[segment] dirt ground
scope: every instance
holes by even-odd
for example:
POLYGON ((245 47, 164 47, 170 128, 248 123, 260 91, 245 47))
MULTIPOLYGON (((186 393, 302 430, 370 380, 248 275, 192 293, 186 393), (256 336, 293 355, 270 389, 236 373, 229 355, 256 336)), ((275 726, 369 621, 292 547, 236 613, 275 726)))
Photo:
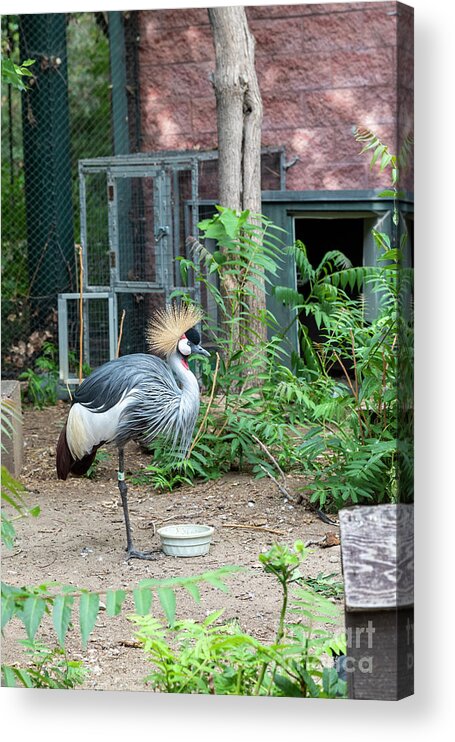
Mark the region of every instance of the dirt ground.
MULTIPOLYGON (((40 411, 24 409, 24 464, 21 479, 29 491, 28 500, 31 506, 40 505, 40 517, 20 520, 16 525, 18 537, 14 551, 2 550, 2 580, 18 586, 54 581, 99 591, 135 587, 141 579, 194 575, 226 565, 243 565, 246 570, 228 578, 230 590, 227 594, 208 586, 201 587, 202 601, 197 605, 184 589, 177 595, 177 616, 201 619, 214 609, 225 608, 223 620, 236 619, 243 629, 266 641, 272 640, 276 629, 281 594, 273 578, 263 573, 257 556, 277 541, 292 544, 295 540, 318 541, 327 533, 338 532, 338 527, 324 523, 304 505, 295 505, 286 500, 271 480, 256 480, 244 474, 231 473, 216 481, 183 487, 172 493, 157 494, 147 485, 129 484, 129 502, 135 546, 140 549, 157 549, 157 558, 153 561, 124 560, 125 531, 116 478, 116 449, 108 447, 109 459, 100 463, 94 479, 73 479, 63 482, 57 480, 54 461, 56 441, 68 411, 67 403, 59 402, 57 406, 40 411), (210 551, 206 556, 185 559, 166 556, 160 551, 159 538, 153 531, 163 523, 202 522, 216 528, 210 551)), ((102 609, 86 649, 82 648, 77 622, 68 634, 67 649, 72 659, 82 659, 90 671, 83 687, 102 690, 142 690, 148 669, 144 653, 134 645, 134 628, 127 616, 134 606, 127 600, 120 616, 111 619, 102 609)), ((304 565, 308 576, 315 577, 321 572, 341 574, 340 547, 323 548, 314 544, 304 565)), ((2 643, 2 662, 25 664, 17 639, 25 637, 22 625, 16 619, 7 625, 2 643)), ((130 443, 125 452, 127 473, 137 472, 151 462, 136 444, 130 443)), ((45 621, 36 638, 53 645, 56 637, 49 623, 45 621)), ((305 484, 303 479, 289 476, 286 489, 293 494, 305 484)), ((151 607, 160 616, 160 606, 151 607)))

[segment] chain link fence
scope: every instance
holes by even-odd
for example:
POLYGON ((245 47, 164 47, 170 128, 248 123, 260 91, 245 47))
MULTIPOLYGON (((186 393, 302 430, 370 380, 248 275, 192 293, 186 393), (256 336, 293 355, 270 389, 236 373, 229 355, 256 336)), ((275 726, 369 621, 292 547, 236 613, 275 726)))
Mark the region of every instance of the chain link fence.
MULTIPOLYGON (((2 356, 4 377, 13 377, 32 364, 46 340, 57 344, 57 293, 78 290, 76 243, 80 243, 80 224, 78 162, 81 158, 114 154, 115 146, 112 122, 112 76, 119 73, 110 67, 109 13, 72 13, 68 14, 39 14, 2 17, 2 53, 18 64, 25 59, 34 59, 33 78, 27 78, 28 89, 22 93, 9 85, 2 86, 2 356)), ((126 116, 122 125, 118 123, 118 137, 129 140, 128 120, 126 116)), ((122 60, 115 56, 112 61, 119 66, 122 60)))

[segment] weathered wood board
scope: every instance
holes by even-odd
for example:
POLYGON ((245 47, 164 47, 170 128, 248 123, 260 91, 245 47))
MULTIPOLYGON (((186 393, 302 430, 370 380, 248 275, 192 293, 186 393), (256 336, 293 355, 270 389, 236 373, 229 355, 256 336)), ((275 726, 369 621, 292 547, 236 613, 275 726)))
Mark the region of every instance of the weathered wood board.
POLYGON ((345 618, 347 646, 345 664, 349 699, 399 700, 413 693, 413 614, 413 504, 388 504, 372 506, 356 506, 339 511, 342 563, 345 588, 345 618))
POLYGON ((339 511, 342 560, 345 588, 345 603, 347 611, 370 609, 392 609, 414 605, 413 587, 413 504, 387 504, 372 506, 356 506, 339 511))

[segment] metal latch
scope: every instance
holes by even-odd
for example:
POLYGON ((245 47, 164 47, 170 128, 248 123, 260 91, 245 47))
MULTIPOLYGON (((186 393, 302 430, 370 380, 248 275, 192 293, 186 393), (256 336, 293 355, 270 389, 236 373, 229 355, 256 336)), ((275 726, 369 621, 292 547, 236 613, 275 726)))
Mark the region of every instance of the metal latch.
POLYGON ((156 243, 157 243, 166 236, 169 235, 169 226, 165 225, 158 228, 158 229, 155 233, 155 239, 156 243))

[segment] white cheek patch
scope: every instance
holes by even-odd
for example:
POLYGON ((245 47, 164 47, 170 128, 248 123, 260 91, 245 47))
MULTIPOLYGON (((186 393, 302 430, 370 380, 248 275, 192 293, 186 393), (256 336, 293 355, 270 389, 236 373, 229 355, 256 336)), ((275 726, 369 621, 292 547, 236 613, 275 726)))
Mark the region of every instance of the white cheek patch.
POLYGON ((178 344, 178 348, 181 354, 185 356, 189 356, 191 353, 191 349, 189 343, 189 341, 185 338, 180 339, 180 340, 178 344))

